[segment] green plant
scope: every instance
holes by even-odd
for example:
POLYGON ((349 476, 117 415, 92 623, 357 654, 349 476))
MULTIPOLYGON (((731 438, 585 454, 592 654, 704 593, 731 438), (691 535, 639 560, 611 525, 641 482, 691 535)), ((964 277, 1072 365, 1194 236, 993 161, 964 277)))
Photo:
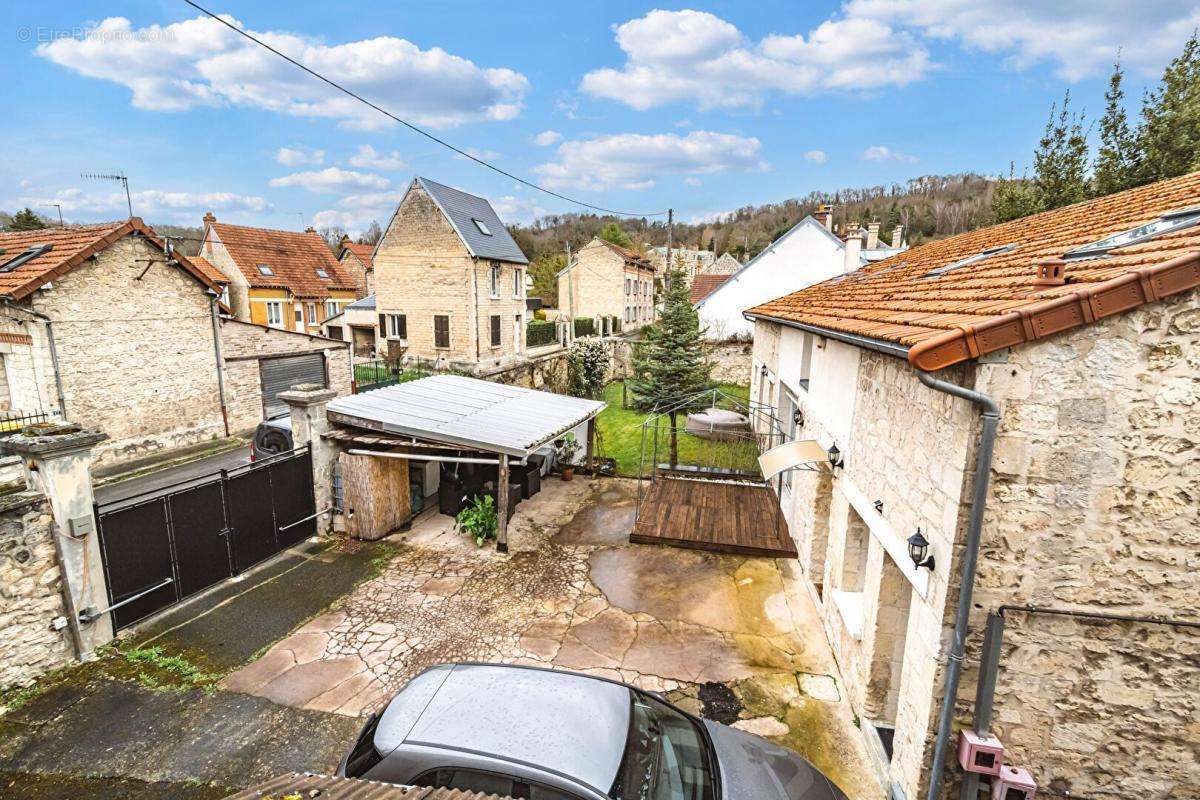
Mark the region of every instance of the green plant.
POLYGON ((150 671, 140 671, 136 677, 138 681, 148 688, 155 689, 176 689, 209 688, 219 680, 219 675, 206 673, 181 655, 167 655, 160 645, 142 648, 134 648, 123 653, 125 660, 132 665, 146 666, 150 671))
POLYGON ((570 465, 580 449, 580 445, 573 433, 569 432, 565 435, 556 446, 557 453, 559 461, 564 465, 570 465))
POLYGON ((607 347, 599 339, 581 339, 571 345, 568 355, 570 382, 570 393, 578 397, 595 398, 602 392, 609 366, 609 355, 607 347))
POLYGON ((478 546, 482 547, 488 540, 496 538, 498 523, 497 512, 494 499, 490 494, 476 495, 456 516, 455 525, 455 530, 465 532, 472 536, 478 546))

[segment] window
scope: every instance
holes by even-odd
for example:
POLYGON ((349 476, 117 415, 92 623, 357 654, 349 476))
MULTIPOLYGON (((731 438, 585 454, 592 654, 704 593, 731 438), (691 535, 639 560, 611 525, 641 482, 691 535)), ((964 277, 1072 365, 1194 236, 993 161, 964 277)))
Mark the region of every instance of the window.
POLYGON ((499 290, 501 269, 500 265, 494 263, 491 268, 490 273, 490 293, 493 298, 498 298, 499 294, 499 290))
POLYGON ((712 774, 715 766, 710 760, 708 746, 697 724, 676 710, 650 696, 630 691, 631 711, 626 747, 608 796, 617 800, 671 800, 678 797, 693 800, 713 800, 715 794, 712 774))
POLYGON ((260 263, 256 265, 258 270, 261 275, 266 276, 273 276, 274 272, 270 266, 264 263, 260 263))
POLYGON ((54 248, 51 244, 33 245, 21 253, 11 258, 0 267, 0 271, 7 272, 11 271, 38 256, 54 248))
MULTIPOLYGON (((309 302, 306 307, 306 311, 308 318, 310 324, 315 324, 317 321, 317 305, 313 302, 309 302)), ((327 313, 327 318, 333 316, 327 313)))
POLYGON ((627 296, 631 294, 631 282, 629 278, 625 278, 625 295, 627 296))
POLYGON ((268 301, 266 305, 267 326, 281 328, 283 324, 282 318, 283 312, 281 301, 268 301))
POLYGON ((444 349, 449 349, 450 345, 450 336, 449 323, 450 319, 448 315, 434 315, 434 344, 435 348, 444 349))
POLYGON ((329 275, 327 271, 323 268, 316 268, 315 272, 318 277, 322 279, 329 279, 329 275))
POLYGON ((806 392, 809 388, 815 335, 806 332, 802 334, 802 348, 800 369, 800 373, 798 381, 799 386, 806 392))
POLYGON ((523 284, 523 270, 513 268, 513 298, 519 298, 522 296, 523 284))
POLYGON ((380 314, 380 328, 381 332, 386 338, 393 339, 407 339, 407 332, 406 315, 402 314, 380 314))
POLYGON ((1015 243, 986 249, 981 252, 935 269, 928 271, 923 277, 929 278, 941 276, 965 266, 980 262, 992 256, 1014 250, 1018 245, 1015 243))
POLYGON ((484 222, 477 218, 472 218, 472 221, 481 234, 487 236, 491 236, 492 234, 490 230, 484 222))
MULTIPOLYGON (((797 437, 798 429, 795 423, 795 419, 798 408, 798 402, 789 391, 782 392, 779 424, 783 434, 781 443, 789 441, 794 441, 797 437)), ((786 470, 781 477, 784 488, 791 489, 793 484, 792 480, 795 470, 786 470)))
POLYGON ((297 329, 302 329, 304 326, 304 314, 302 306, 298 305, 295 308, 295 320, 297 329))
POLYGON ((1110 250, 1146 241, 1169 232, 1200 225, 1200 205, 1186 209, 1165 214, 1153 221, 1129 230, 1121 232, 1074 249, 1063 255, 1065 259, 1075 259, 1105 255, 1110 250))
POLYGON ((325 313, 327 318, 337 315, 341 310, 342 305, 339 301, 331 300, 325 300, 325 313))
POLYGON ((499 347, 501 343, 501 315, 491 315, 490 320, 490 343, 492 347, 499 347))

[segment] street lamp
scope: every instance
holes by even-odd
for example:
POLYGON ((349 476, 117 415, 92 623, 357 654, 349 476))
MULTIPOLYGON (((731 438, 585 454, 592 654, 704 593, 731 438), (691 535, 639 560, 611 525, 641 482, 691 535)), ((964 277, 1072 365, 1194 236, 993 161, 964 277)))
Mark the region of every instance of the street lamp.
POLYGON ((922 533, 920 528, 918 527, 917 531, 907 539, 909 555, 916 567, 924 567, 932 571, 935 566, 935 560, 933 555, 929 554, 929 543, 922 533))

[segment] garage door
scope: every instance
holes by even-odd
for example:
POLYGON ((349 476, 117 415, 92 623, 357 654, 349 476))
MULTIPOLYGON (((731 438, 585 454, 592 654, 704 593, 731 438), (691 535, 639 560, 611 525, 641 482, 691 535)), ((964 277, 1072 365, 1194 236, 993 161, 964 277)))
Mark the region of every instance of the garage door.
POLYGON ((277 398, 279 394, 300 383, 313 383, 326 387, 325 357, 322 352, 300 355, 266 359, 260 361, 262 391, 265 419, 288 413, 288 406, 277 398))

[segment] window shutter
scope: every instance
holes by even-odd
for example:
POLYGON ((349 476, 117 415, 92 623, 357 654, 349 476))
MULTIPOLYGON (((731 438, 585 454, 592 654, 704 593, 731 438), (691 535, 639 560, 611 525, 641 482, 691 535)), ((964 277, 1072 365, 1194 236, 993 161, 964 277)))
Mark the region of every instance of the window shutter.
POLYGON ((387 322, 387 318, 385 314, 381 313, 377 316, 379 316, 379 327, 380 335, 386 338, 388 335, 387 322))
POLYGON ((398 315, 398 334, 400 338, 407 339, 407 332, 406 315, 398 315))
POLYGON ((449 317, 445 315, 434 315, 435 346, 441 348, 449 348, 449 317))
POLYGON ((491 337, 491 342, 492 346, 499 346, 501 342, 501 317, 498 315, 492 315, 490 319, 491 337))

